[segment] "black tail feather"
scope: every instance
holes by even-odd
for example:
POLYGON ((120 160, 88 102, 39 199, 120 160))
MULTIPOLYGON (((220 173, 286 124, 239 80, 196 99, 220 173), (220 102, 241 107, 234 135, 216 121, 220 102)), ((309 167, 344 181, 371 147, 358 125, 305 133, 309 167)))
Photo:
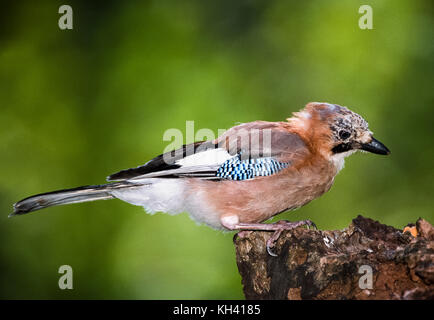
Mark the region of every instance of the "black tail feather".
POLYGON ((115 197, 110 193, 111 190, 119 188, 131 187, 132 185, 125 182, 119 183, 112 183, 101 185, 96 185, 84 186, 76 188, 60 190, 31 196, 20 201, 14 204, 14 212, 9 216, 21 215, 52 206, 74 203, 86 202, 90 201, 112 199, 115 197))

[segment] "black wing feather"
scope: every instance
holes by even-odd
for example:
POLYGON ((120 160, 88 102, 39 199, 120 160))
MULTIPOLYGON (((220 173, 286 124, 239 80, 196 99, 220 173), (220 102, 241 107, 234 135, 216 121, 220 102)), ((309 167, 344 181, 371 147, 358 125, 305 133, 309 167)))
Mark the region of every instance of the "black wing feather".
POLYGON ((141 166, 134 168, 123 170, 111 175, 107 179, 108 181, 123 180, 129 179, 149 173, 163 171, 180 168, 180 165, 175 164, 177 163, 175 162, 187 156, 187 152, 199 152, 207 150, 211 148, 215 148, 215 144, 210 141, 202 141, 191 144, 185 144, 180 148, 164 154, 162 154, 149 161, 145 164, 141 166))

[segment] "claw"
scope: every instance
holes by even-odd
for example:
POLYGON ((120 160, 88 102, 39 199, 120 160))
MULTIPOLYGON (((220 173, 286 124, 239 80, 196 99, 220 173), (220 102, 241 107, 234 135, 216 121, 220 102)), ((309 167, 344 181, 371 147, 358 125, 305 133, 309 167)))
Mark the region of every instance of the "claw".
POLYGON ((316 225, 313 221, 309 220, 304 220, 305 223, 309 231, 310 229, 311 231, 311 226, 313 230, 318 230, 317 226, 316 225))
MULTIPOLYGON (((266 247, 267 251, 270 256, 279 256, 270 250, 270 249, 274 247, 276 242, 280 236, 284 228, 282 228, 277 230, 272 234, 272 236, 267 240, 266 245, 266 247)), ((282 224, 281 222, 280 224, 282 224)))
POLYGON ((267 240, 267 244, 266 246, 267 252, 270 256, 277 257, 278 255, 271 251, 271 248, 267 240))

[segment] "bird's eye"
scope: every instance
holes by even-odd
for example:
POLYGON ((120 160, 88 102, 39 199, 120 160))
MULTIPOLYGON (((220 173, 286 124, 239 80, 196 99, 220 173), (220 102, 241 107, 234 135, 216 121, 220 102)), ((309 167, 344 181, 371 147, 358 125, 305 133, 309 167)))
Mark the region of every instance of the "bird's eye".
POLYGON ((343 140, 345 140, 349 138, 351 134, 350 133, 350 132, 343 130, 339 132, 339 137, 343 140))

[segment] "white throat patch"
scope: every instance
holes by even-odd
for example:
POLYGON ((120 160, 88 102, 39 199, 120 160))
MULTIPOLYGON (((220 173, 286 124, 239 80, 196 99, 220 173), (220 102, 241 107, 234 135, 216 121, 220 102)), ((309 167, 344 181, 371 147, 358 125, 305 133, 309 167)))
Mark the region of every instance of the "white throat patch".
POLYGON ((335 167, 336 167, 337 173, 344 168, 345 162, 345 157, 346 157, 356 152, 358 150, 351 150, 344 152, 335 154, 331 156, 331 160, 335 167))

